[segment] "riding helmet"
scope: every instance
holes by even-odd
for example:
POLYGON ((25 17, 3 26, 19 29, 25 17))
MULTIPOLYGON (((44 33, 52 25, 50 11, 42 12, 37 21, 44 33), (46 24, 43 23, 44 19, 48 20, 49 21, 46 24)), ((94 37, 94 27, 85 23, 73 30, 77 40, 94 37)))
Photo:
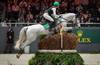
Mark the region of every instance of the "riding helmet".
POLYGON ((53 6, 59 6, 60 4, 60 3, 56 1, 56 2, 53 3, 53 6))

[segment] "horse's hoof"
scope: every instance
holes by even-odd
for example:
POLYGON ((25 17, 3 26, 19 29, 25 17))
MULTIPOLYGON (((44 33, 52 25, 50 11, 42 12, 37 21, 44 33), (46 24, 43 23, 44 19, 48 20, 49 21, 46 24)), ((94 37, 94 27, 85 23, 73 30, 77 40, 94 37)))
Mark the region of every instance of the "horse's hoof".
POLYGON ((19 59, 20 57, 20 55, 16 55, 16 58, 19 59))

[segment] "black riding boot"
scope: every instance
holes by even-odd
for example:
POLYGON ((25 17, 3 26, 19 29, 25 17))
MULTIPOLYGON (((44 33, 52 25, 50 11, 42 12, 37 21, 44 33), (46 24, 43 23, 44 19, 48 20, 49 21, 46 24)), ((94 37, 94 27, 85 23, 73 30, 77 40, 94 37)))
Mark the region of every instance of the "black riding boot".
POLYGON ((52 30, 54 29, 56 24, 54 23, 56 22, 50 22, 50 26, 49 30, 53 31, 52 30))

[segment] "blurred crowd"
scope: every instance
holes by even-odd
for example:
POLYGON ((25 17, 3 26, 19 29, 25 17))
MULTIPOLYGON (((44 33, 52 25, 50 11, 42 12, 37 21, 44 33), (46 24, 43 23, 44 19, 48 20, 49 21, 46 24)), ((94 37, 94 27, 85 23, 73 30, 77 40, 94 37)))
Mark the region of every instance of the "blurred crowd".
MULTIPOLYGON (((58 14, 71 13, 76 13, 78 18, 79 18, 81 24, 82 23, 100 23, 100 0, 6 0, 4 8, 5 8, 4 12, 5 12, 3 21, 1 22, 10 23, 39 23, 45 20, 43 19, 42 15, 46 9, 47 9, 53 5, 51 4, 55 1, 59 1, 61 5, 60 5, 58 14)), ((12 48, 14 41, 13 43, 14 39, 14 33, 13 29, 9 28, 7 32, 7 38, 6 36, 7 40, 6 43, 7 43, 4 53, 12 53, 13 47, 12 48)), ((0 12, 3 8, 0 7, 0 12)))
POLYGON ((41 22, 43 12, 50 7, 51 7, 53 2, 55 1, 59 1, 61 5, 60 4, 59 12, 60 14, 72 12, 78 14, 78 18, 79 18, 81 23, 86 23, 90 22, 88 23, 92 22, 95 23, 95 22, 97 23, 98 22, 99 24, 100 20, 100 1, 98 0, 7 0, 6 5, 6 12, 5 16, 6 15, 4 20, 8 23, 9 22, 13 23, 17 22, 24 23, 22 22, 29 23, 37 23, 41 22))

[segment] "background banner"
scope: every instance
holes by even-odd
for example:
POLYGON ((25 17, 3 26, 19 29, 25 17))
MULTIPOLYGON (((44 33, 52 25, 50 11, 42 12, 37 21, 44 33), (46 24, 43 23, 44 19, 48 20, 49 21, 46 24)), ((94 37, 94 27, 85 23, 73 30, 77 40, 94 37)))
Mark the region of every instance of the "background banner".
POLYGON ((73 29, 73 32, 80 37, 79 38, 80 43, 100 43, 100 27, 84 27, 80 28, 77 28, 73 29))

